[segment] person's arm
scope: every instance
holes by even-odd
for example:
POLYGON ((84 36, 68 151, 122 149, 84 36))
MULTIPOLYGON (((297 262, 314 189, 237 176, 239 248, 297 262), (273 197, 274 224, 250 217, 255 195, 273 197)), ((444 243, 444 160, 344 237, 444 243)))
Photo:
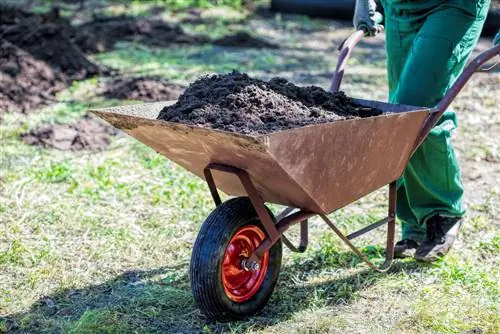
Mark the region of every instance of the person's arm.
POLYGON ((376 11, 376 4, 375 0, 356 0, 355 11, 353 19, 353 24, 356 30, 362 30, 365 32, 365 36, 374 36, 383 30, 383 28, 380 24, 383 19, 382 15, 376 11))

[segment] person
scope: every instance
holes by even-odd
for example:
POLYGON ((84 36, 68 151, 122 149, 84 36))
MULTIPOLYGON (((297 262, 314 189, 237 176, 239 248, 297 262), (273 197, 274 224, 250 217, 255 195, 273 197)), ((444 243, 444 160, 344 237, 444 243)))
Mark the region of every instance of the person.
MULTIPOLYGON (((385 13, 385 25, 389 96, 389 102, 426 107, 434 107, 440 100, 462 71, 478 40, 490 5, 490 0, 381 0, 385 13)), ((457 126, 457 119, 453 110, 447 110, 422 144, 411 158, 402 176, 397 182, 397 215, 402 224, 402 240, 395 244, 395 257, 413 257, 419 261, 431 262, 445 255, 450 249, 456 237, 465 212, 462 200, 464 190, 461 179, 459 165, 453 149, 451 133, 457 126)), ((363 29, 366 36, 374 36, 383 30, 381 26, 382 16, 377 12, 375 0, 356 0, 355 10, 353 22, 356 29, 363 29)))

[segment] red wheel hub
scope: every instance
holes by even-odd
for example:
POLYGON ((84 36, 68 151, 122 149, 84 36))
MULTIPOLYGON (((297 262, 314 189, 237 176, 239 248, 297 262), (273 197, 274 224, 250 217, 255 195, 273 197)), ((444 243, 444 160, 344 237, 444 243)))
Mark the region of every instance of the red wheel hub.
POLYGON ((269 252, 265 253, 260 260, 258 269, 254 270, 246 270, 243 268, 242 261, 249 258, 252 253, 260 244, 265 238, 265 234, 260 227, 253 225, 248 225, 239 229, 230 240, 223 257, 222 268, 222 281, 225 292, 229 299, 235 302, 245 302, 255 295, 263 283, 268 268, 269 256, 269 252))

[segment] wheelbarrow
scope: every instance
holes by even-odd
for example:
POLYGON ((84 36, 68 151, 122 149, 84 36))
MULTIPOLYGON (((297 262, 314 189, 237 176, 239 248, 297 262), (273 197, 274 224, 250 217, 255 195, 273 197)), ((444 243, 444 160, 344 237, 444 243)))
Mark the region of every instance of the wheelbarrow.
MULTIPOLYGON (((280 271, 283 243, 294 252, 304 252, 308 244, 308 219, 317 215, 369 266, 379 272, 386 272, 393 262, 396 215, 396 181, 402 174, 412 154, 425 138, 458 93, 475 71, 484 70, 483 64, 500 53, 500 45, 482 53, 470 63, 436 107, 430 108, 355 99, 358 104, 383 110, 383 115, 307 126, 261 135, 251 136, 157 120, 160 110, 176 101, 132 105, 93 110, 95 114, 206 181, 216 207, 205 220, 194 244, 190 266, 190 278, 193 295, 202 312, 210 318, 220 320, 239 319, 256 313, 265 306, 273 291, 280 271), (386 217, 346 236, 327 215, 380 188, 389 184, 388 213, 386 217), (372 230, 387 225, 385 262, 378 267, 373 263, 350 241, 372 230), (296 246, 284 234, 293 224, 300 224, 300 243, 296 246), (266 207, 265 202, 288 206, 285 210, 276 216, 266 207), (218 190, 235 197, 222 203, 218 190)), ((344 72, 345 66, 353 48, 364 34, 360 30, 349 37, 340 47, 340 58, 333 77, 331 91, 338 91, 344 72)))

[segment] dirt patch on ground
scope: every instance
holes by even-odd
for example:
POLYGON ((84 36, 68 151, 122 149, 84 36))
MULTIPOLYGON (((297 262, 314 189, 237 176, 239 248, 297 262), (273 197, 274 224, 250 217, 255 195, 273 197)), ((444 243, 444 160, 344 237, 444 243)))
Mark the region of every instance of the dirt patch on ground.
POLYGON ((171 100, 175 100, 179 97, 183 90, 181 87, 170 83, 160 78, 154 77, 118 77, 106 82, 101 95, 107 98, 113 99, 130 100, 135 100, 149 102, 171 100))
POLYGON ((270 42, 264 40, 256 37, 246 32, 237 32, 237 33, 223 37, 214 41, 213 44, 221 46, 237 47, 246 48, 268 48, 275 49, 279 48, 279 46, 270 42))
POLYGON ((229 74, 206 76, 192 83, 189 87, 174 105, 164 108, 159 114, 158 119, 195 125, 251 135, 261 134, 313 124, 336 121, 356 117, 367 117, 382 114, 380 110, 368 108, 358 105, 342 92, 332 94, 316 86, 302 87, 296 86, 284 79, 275 78, 268 82, 251 78, 247 75, 237 72, 233 72, 229 74))
POLYGON ((61 150, 69 150, 73 151, 86 150, 101 150, 107 148, 111 141, 110 136, 117 133, 115 129, 104 125, 96 121, 89 116, 83 117, 85 118, 74 123, 66 124, 52 124, 44 125, 39 128, 30 131, 20 136, 26 144, 41 146, 47 148, 53 148, 61 150))
POLYGON ((109 73, 107 68, 94 62, 81 51, 71 39, 77 33, 67 20, 61 17, 57 8, 41 15, 26 12, 16 7, 0 5, 0 112, 27 112, 43 106, 55 101, 55 93, 67 87, 72 80, 82 79, 95 75, 109 73))
POLYGON ((0 41, 0 112, 24 112, 44 106, 55 99, 55 94, 66 87, 67 83, 63 75, 59 71, 55 70, 42 61, 36 59, 30 54, 5 40, 0 41))
POLYGON ((8 41, 29 53, 35 58, 45 62, 54 68, 58 69, 70 79, 82 79, 107 72, 109 70, 103 66, 96 63, 85 55, 77 45, 71 40, 76 33, 69 22, 60 16, 57 8, 43 15, 27 13, 19 9, 6 6, 0 6, 0 38, 8 41))
POLYGON ((76 43, 81 47, 83 51, 91 53, 100 52, 111 50, 117 41, 127 41, 136 42, 150 46, 165 47, 174 43, 187 44, 197 44, 207 42, 207 38, 200 36, 193 36, 185 33, 180 26, 169 24, 161 19, 151 18, 135 18, 123 16, 119 17, 100 18, 88 23, 82 25, 76 28, 77 32, 75 39, 76 43))

